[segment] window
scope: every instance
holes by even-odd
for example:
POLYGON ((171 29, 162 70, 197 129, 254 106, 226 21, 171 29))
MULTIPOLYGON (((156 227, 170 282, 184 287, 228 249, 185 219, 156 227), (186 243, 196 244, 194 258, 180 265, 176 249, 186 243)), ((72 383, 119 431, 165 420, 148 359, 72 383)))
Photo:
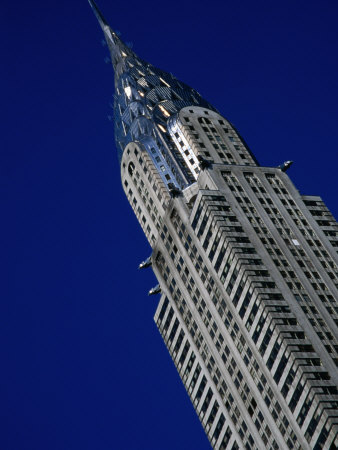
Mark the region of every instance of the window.
POLYGON ((189 392, 191 393, 193 390, 195 386, 201 371, 201 367, 198 363, 194 373, 191 380, 189 387, 189 392))
POLYGON ((210 388, 209 388, 202 406, 201 409, 201 413, 203 417, 208 408, 213 395, 212 389, 210 388))
POLYGON ((130 162, 128 166, 128 172, 130 176, 132 176, 134 172, 135 166, 133 162, 130 162))
MULTIPOLYGON (((225 417, 224 417, 223 413, 221 414, 215 429, 214 433, 212 437, 212 439, 216 441, 218 439, 224 425, 225 421, 225 417)), ((228 427, 227 433, 229 429, 229 432, 231 437, 231 432, 228 427)), ((226 444, 222 448, 226 449, 226 444)))
POLYGON ((203 376, 203 377, 197 391, 194 402, 196 403, 194 404, 198 403, 202 395, 207 383, 207 380, 205 376, 203 376))

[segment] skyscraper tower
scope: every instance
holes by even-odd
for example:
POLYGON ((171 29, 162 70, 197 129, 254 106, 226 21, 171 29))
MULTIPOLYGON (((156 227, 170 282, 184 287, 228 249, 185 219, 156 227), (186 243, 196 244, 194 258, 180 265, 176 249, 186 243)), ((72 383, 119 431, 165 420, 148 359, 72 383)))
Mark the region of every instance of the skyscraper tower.
POLYGON ((338 314, 337 223, 319 196, 301 196, 286 174, 290 161, 274 168, 260 166, 234 127, 194 90, 167 73, 140 59, 111 29, 94 3, 90 1, 107 41, 115 74, 115 92, 114 108, 115 136, 121 168, 122 186, 152 249, 152 254, 140 267, 151 266, 160 284, 149 292, 162 294, 154 318, 213 448, 218 449, 336 449, 338 444, 337 337, 338 314))

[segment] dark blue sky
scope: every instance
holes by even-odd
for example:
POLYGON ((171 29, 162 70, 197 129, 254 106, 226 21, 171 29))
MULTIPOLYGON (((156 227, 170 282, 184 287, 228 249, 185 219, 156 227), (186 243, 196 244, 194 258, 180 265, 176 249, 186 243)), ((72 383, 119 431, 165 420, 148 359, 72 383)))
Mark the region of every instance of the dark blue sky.
MULTIPOLYGON (((151 271, 137 271, 138 263, 149 255, 150 249, 122 191, 111 123, 107 120, 113 87, 112 67, 103 63, 107 50, 101 44, 102 34, 86 0, 18 1, 5 1, 0 15, 2 59, 1 82, 1 172, 5 188, 2 196, 4 261, 0 318, 0 424, 0 449, 5 450, 90 450, 94 449, 167 450, 209 449, 208 442, 152 319, 159 297, 147 297, 147 292, 156 282, 151 271)), ((99 5, 112 27, 121 31, 123 40, 134 42, 134 50, 143 58, 176 76, 196 89, 236 126, 262 165, 275 166, 288 159, 296 161, 288 173, 302 194, 321 195, 336 216, 338 212, 336 197, 337 161, 337 17, 338 7, 335 1, 234 1, 182 2, 100 0, 99 5)))

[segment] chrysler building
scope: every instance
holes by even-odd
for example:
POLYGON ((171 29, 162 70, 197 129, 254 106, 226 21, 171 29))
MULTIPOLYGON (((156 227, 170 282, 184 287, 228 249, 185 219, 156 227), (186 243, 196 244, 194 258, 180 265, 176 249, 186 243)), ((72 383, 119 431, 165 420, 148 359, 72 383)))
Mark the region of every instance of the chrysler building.
POLYGON ((159 283, 148 294, 160 294, 154 319, 212 447, 216 449, 336 449, 338 445, 338 331, 338 280, 337 276, 338 224, 320 197, 300 194, 286 173, 292 161, 287 161, 278 167, 261 166, 233 125, 227 120, 193 88, 138 57, 109 26, 93 1, 89 1, 102 29, 109 49, 115 76, 114 119, 116 146, 120 163, 123 189, 153 251, 139 268, 151 267, 159 283))

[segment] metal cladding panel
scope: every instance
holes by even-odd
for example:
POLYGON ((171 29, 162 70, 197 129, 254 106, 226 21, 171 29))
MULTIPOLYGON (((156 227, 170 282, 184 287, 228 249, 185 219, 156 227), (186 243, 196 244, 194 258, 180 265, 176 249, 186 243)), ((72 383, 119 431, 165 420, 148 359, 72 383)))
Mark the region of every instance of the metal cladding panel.
MULTIPOLYGON (((116 94, 114 99, 115 140, 120 161, 124 150, 129 143, 135 141, 142 141, 143 137, 152 136, 158 150, 158 157, 171 169, 170 182, 182 188, 188 186, 194 179, 190 171, 183 161, 175 143, 166 132, 166 123, 169 117, 176 114, 183 108, 187 106, 201 106, 208 109, 216 110, 193 89, 178 80, 172 75, 153 66, 139 58, 129 49, 106 24, 103 28, 108 43, 115 72, 115 80, 116 94), (157 126, 162 124, 162 128, 157 126)), ((167 178, 165 182, 168 187, 169 182, 167 178)))

